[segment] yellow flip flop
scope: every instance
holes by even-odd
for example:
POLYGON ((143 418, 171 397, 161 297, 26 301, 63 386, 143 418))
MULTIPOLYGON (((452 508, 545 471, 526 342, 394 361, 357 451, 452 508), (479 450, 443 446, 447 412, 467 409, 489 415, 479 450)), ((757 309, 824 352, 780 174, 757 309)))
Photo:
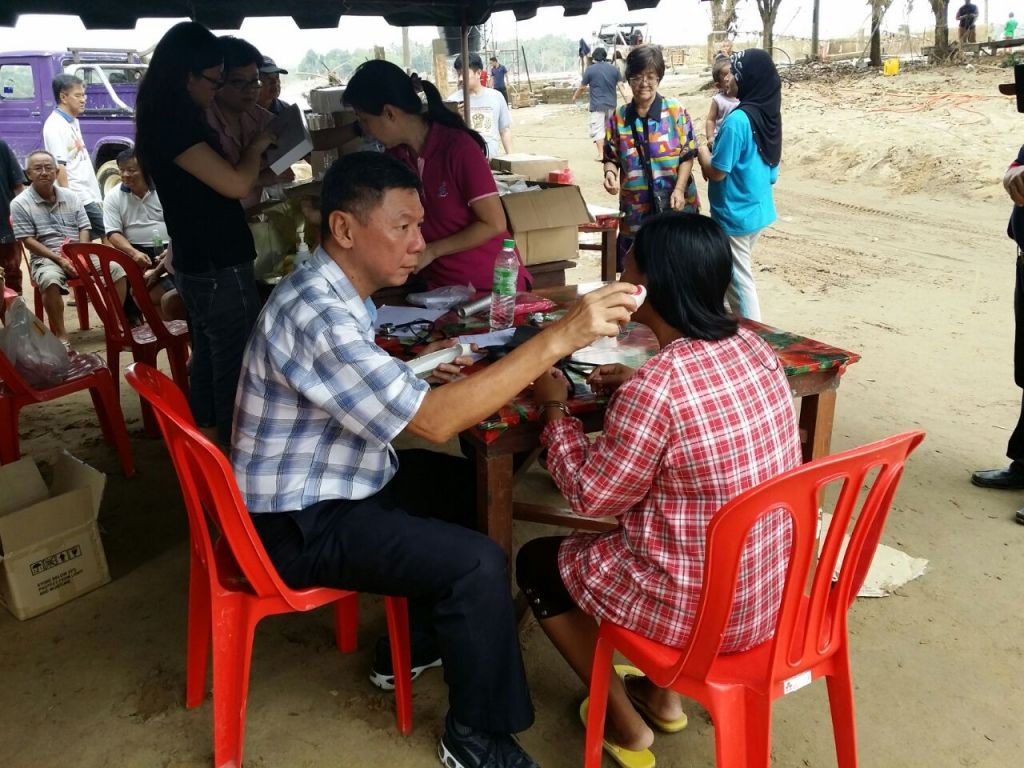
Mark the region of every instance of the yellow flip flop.
MULTIPOLYGON (((625 749, 614 744, 605 739, 603 743, 603 749, 621 768, 655 768, 655 756, 650 749, 635 751, 625 749)), ((589 697, 581 702, 579 713, 582 723, 586 728, 589 703, 589 697)))
POLYGON ((614 665, 616 673, 621 679, 626 690, 627 696, 639 714, 653 726, 661 732, 669 734, 677 733, 685 729, 688 723, 688 716, 684 713, 677 719, 669 721, 660 718, 650 711, 646 704, 631 694, 626 682, 626 677, 645 677, 644 673, 638 668, 628 665, 614 665))

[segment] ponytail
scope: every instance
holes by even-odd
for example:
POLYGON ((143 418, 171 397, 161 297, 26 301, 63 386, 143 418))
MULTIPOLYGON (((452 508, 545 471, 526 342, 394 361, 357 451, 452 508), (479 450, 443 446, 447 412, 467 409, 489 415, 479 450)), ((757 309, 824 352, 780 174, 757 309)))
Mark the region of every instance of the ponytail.
POLYGON ((487 145, 480 133, 467 126, 461 116, 455 113, 445 105, 437 88, 429 81, 423 80, 421 82, 427 101, 426 119, 431 123, 436 123, 461 130, 469 134, 486 155, 487 151, 487 145))
POLYGON ((413 80, 398 66, 384 60, 371 60, 361 64, 356 70, 343 93, 343 104, 373 115, 381 115, 386 104, 408 114, 423 117, 429 123, 438 123, 445 126, 467 132, 486 155, 487 145, 481 134, 467 126, 460 116, 446 106, 437 89, 430 81, 420 80, 428 105, 424 114, 421 99, 414 86, 413 80))

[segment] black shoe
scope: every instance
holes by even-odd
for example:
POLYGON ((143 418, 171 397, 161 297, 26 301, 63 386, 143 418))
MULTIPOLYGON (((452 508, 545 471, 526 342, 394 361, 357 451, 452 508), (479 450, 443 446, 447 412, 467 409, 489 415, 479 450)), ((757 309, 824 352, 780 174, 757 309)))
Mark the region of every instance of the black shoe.
POLYGON ((539 768, 538 764, 527 754, 512 735, 490 733, 472 729, 457 723, 449 712, 446 718, 445 731, 438 744, 438 756, 442 764, 448 768, 539 768))
POLYGON ((976 471, 972 473, 971 480, 974 485, 986 488, 1009 490, 1024 490, 1024 466, 1014 460, 1007 468, 994 470, 976 471))
MULTIPOLYGON (((411 633, 411 680, 416 680, 426 669, 443 666, 436 643, 416 633, 411 633)), ((388 636, 384 636, 378 639, 375 651, 375 659, 369 677, 372 684, 380 689, 388 691, 394 690, 394 675, 388 636)))
POLYGON ((1018 509, 1015 515, 1015 519, 1017 523, 1024 525, 1024 508, 1020 508, 1022 509, 1018 509))

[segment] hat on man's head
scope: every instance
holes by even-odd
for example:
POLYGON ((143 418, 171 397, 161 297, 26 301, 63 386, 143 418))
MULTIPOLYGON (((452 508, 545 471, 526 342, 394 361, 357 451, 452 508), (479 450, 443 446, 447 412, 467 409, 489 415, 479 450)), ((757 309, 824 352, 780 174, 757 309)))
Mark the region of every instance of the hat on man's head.
POLYGON ((288 71, 278 66, 273 59, 267 56, 264 56, 259 71, 262 74, 288 74, 288 71))
MULTIPOLYGON (((471 70, 479 71, 483 70, 483 61, 479 54, 475 53, 470 53, 468 58, 469 66, 471 70)), ((454 69, 458 70, 462 70, 462 58, 460 54, 454 61, 454 69)))

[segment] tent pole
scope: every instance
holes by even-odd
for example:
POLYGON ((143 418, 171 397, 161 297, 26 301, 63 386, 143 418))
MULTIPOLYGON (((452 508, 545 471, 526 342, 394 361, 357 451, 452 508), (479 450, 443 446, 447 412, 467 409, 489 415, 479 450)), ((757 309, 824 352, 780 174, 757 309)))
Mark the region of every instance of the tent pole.
POLYGON ((470 93, 468 83, 469 59, 469 27, 466 21, 466 11, 464 5, 462 11, 461 34, 461 55, 463 82, 463 114, 464 120, 467 126, 471 126, 470 93))

